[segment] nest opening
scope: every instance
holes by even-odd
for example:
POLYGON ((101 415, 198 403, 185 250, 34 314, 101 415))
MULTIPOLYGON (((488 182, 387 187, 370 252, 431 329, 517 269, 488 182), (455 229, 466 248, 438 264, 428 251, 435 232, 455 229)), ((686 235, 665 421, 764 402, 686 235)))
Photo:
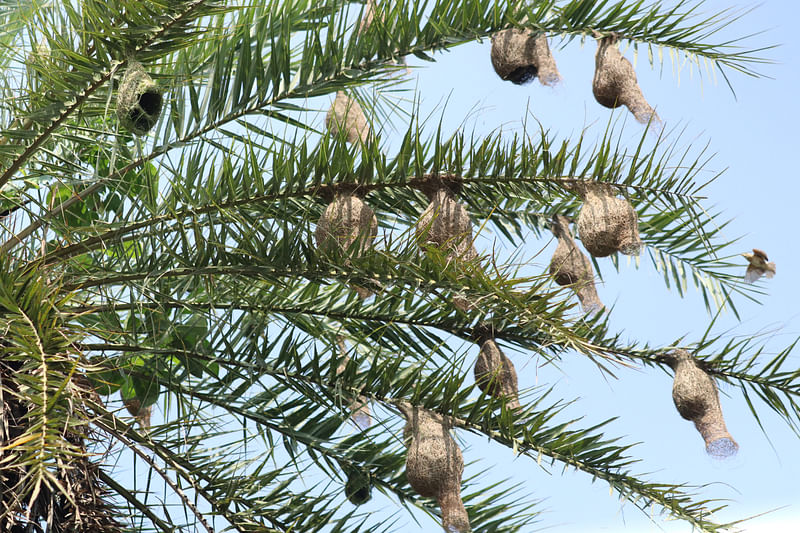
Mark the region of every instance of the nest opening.
POLYGON ((123 127, 138 135, 142 135, 148 132, 157 122, 163 106, 163 97, 161 91, 152 79, 144 70, 141 64, 132 60, 120 83, 117 100, 117 113, 123 127))
POLYGON ((524 85, 536 78, 539 69, 534 65, 529 65, 527 66, 519 67, 515 69, 507 75, 506 80, 518 85, 524 85))
POLYGON ((371 484, 367 476, 359 472, 349 474, 345 486, 345 495, 350 502, 355 505, 362 505, 371 500, 371 484))
POLYGON ((501 79, 520 85, 527 83, 538 77, 542 85, 555 85, 561 78, 547 42, 546 35, 532 30, 512 29, 499 31, 492 36, 491 58, 493 67, 495 71, 501 79))
POLYGON ((154 89, 147 89, 139 98, 139 105, 144 112, 149 115, 155 115, 159 113, 162 106, 163 98, 160 92, 154 89))

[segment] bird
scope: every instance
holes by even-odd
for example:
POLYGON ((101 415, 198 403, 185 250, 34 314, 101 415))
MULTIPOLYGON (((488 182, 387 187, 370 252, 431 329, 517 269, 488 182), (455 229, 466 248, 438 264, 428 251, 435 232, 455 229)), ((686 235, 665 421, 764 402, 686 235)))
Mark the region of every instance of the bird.
POLYGON ((776 273, 776 267, 774 262, 768 262, 767 254, 764 251, 754 248, 752 253, 740 254, 747 259, 749 263, 745 275, 745 281, 752 284, 762 276, 766 275, 767 278, 772 278, 776 273))

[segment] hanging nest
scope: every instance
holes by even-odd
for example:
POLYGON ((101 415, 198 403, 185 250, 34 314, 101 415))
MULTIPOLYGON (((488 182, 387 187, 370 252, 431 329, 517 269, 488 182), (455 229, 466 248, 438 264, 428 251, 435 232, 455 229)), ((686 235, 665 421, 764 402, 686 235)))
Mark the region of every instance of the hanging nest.
POLYGON ((477 258, 477 252, 473 246, 472 223, 466 209, 456 201, 453 191, 448 186, 442 186, 429 194, 430 203, 421 215, 416 225, 416 233, 419 240, 434 245, 439 248, 448 250, 450 259, 468 261, 477 258))
POLYGON ((135 398, 124 400, 124 404, 128 411, 137 421, 142 429, 146 431, 150 429, 151 425, 150 422, 152 410, 152 406, 142 407, 139 399, 135 398))
MULTIPOLYGON (((319 219, 315 232, 315 238, 319 249, 322 253, 337 255, 344 254, 347 259, 361 256, 373 246, 374 239, 377 235, 378 223, 375 215, 371 208, 364 203, 362 199, 352 191, 336 192, 336 194, 319 219)), ((361 287, 352 286, 363 300, 373 293, 361 287)))
POLYGON ((398 406, 405 417, 404 440, 408 448, 406 460, 406 473, 409 483, 420 496, 437 499, 442 512, 442 523, 444 530, 453 533, 465 533, 470 531, 469 519, 460 495, 461 481, 464 465, 462 452, 450 434, 452 423, 441 416, 421 408, 408 405, 398 406))
POLYGON ((556 214, 551 221, 551 230, 559 242, 550 262, 549 271, 559 286, 572 286, 576 293, 585 312, 598 311, 604 307, 598 296, 594 281, 594 274, 591 261, 577 246, 569 226, 571 222, 566 216, 556 214))
MULTIPOLYGON (((369 405, 366 399, 360 398, 352 401, 348 408, 351 413, 351 418, 354 424, 360 429, 365 430, 371 426, 371 413, 369 405)), ((337 340, 338 347, 342 358, 336 372, 337 376, 343 373, 349 363, 350 359, 346 354, 347 350, 344 338, 338 335, 337 340)))
POLYGON ((338 135, 341 130, 344 129, 347 142, 356 143, 359 141, 366 142, 369 135, 369 125, 361 107, 357 101, 349 97, 342 91, 338 91, 334 101, 326 116, 325 123, 331 134, 338 135))
POLYGON ((483 392, 495 398, 505 398, 507 407, 513 409, 521 408, 518 398, 518 379, 513 363, 501 350, 494 339, 487 339, 482 345, 474 367, 474 374, 476 383, 483 392))
POLYGON ((117 114, 122 126, 137 135, 144 135, 156 124, 162 109, 163 99, 161 91, 152 79, 144 70, 141 64, 135 61, 131 61, 121 81, 117 97, 117 114))
MULTIPOLYGON (((416 234, 420 242, 428 243, 448 252, 448 259, 452 261, 473 261, 478 255, 473 243, 472 223, 466 209, 456 201, 452 185, 440 180, 431 178, 431 189, 426 189, 423 185, 423 190, 430 199, 430 203, 421 215, 416 225, 416 234)), ((474 309, 474 304, 462 295, 453 296, 453 305, 464 313, 474 309)))
POLYGON ((730 457, 738 451, 738 445, 728 431, 725 424, 720 404, 718 391, 714 381, 698 364, 694 357, 686 351, 678 349, 662 357, 674 371, 674 381, 672 394, 674 403, 680 415, 685 419, 694 422, 696 428, 705 441, 707 454, 720 458, 730 457))
POLYGON ((595 70, 592 88, 596 101, 603 106, 611 109, 624 105, 629 109, 640 123, 648 123, 651 119, 655 122, 659 121, 658 116, 650 105, 646 101, 638 84, 634 68, 628 59, 623 56, 619 50, 616 36, 599 39, 595 60, 595 70))
POLYGON ((350 502, 354 505, 362 505, 371 500, 371 495, 372 485, 370 481, 369 476, 358 470, 351 469, 348 473, 345 488, 345 495, 350 502))
POLYGON ((501 79, 510 81, 515 84, 520 85, 530 81, 537 76, 543 85, 552 86, 559 82, 561 78, 554 59, 550 51, 545 34, 525 29, 506 29, 492 35, 491 60, 495 71, 501 79))
POLYGON ((584 200, 577 222, 578 233, 583 244, 589 253, 596 257, 606 257, 616 252, 620 252, 627 255, 638 255, 642 245, 639 235, 638 226, 638 217, 636 212, 628 201, 616 196, 613 189, 609 184, 600 182, 583 182, 575 187, 584 200))

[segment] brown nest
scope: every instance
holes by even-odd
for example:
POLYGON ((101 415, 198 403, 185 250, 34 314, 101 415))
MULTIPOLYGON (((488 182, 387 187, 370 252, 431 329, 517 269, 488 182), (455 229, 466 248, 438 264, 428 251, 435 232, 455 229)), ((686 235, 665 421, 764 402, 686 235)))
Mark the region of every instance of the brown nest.
POLYGON ((620 252, 627 255, 638 255, 642 244, 639 236, 638 225, 638 217, 636 212, 627 200, 617 197, 609 184, 598 182, 585 182, 576 187, 584 202, 579 215, 577 223, 578 233, 583 244, 589 253, 596 257, 606 257, 616 252, 620 252))
POLYGON ((594 274, 591 261, 577 246, 569 226, 571 221, 563 215, 555 215, 551 222, 551 230, 559 242, 550 262, 549 271, 559 286, 572 286, 580 301, 584 311, 589 312, 600 310, 604 307, 598 296, 594 281, 594 274))
POLYGON ((121 81, 117 97, 117 104, 116 111, 121 125, 127 129, 138 135, 145 135, 157 122, 161 112, 163 103, 162 93, 150 76, 145 72, 141 64, 135 61, 131 61, 121 81))
POLYGON ((646 101, 638 84, 634 68, 630 62, 620 53, 616 37, 612 36, 599 40, 595 60, 595 70, 592 88, 596 101, 603 106, 611 109, 624 105, 630 110, 639 122, 646 123, 652 119, 658 121, 658 117, 653 109, 646 101))
POLYGON ((674 371, 674 380, 672 394, 674 403, 680 415, 685 419, 694 422, 696 428, 704 439, 707 453, 713 456, 723 458, 728 457, 736 453, 738 449, 738 445, 728 431, 725 424, 720 404, 718 391, 714 381, 698 364, 694 357, 686 351, 680 349, 667 354, 664 359, 674 371))
POLYGON ((399 406, 405 417, 404 439, 408 448, 406 462, 406 475, 412 487, 421 496, 436 499, 442 511, 442 525, 445 530, 452 533, 464 533, 470 530, 469 520, 460 495, 461 481, 464 465, 462 452, 450 434, 451 425, 450 421, 437 414, 418 407, 404 405, 399 406))
MULTIPOLYGON (((319 250, 326 254, 344 254, 346 258, 354 258, 362 255, 373 246, 374 239, 377 235, 378 221, 372 209, 364 203, 362 199, 350 191, 336 192, 332 201, 327 207, 318 221, 315 233, 315 237, 319 250)), ((371 296, 370 291, 360 287, 353 287, 362 299, 371 296)))
POLYGON ((543 85, 551 86, 556 84, 561 78, 554 59, 550 51, 545 34, 525 29, 506 29, 492 35, 491 60, 495 71, 501 79, 520 85, 530 81, 537 76, 543 85))
POLYGON ((488 339, 482 345, 474 367, 474 374, 476 383, 483 392, 495 398, 506 398, 508 408, 516 409, 520 407, 518 396, 518 379, 513 363, 501 350, 494 339, 488 339))
POLYGON ((361 107, 357 101, 349 97, 342 91, 338 91, 334 101, 326 116, 325 123, 329 131, 334 135, 338 135, 340 131, 344 130, 347 142, 354 143, 359 141, 366 142, 369 135, 369 125, 361 107))
MULTIPOLYGON (((450 187, 444 185, 429 193, 430 203, 421 215, 416 225, 416 233, 419 240, 447 251, 449 260, 458 262, 474 260, 478 255, 473 243, 472 224, 466 209, 456 201, 455 196, 450 187)), ((454 306, 465 313, 473 309, 475 305, 462 295, 456 295, 453 299, 454 306)))
POLYGON ((443 187, 430 194, 430 203, 421 215, 416 225, 417 237, 422 241, 449 251, 449 256, 454 259, 469 261, 478 256, 472 242, 472 223, 466 209, 456 201, 455 196, 449 188, 443 187))

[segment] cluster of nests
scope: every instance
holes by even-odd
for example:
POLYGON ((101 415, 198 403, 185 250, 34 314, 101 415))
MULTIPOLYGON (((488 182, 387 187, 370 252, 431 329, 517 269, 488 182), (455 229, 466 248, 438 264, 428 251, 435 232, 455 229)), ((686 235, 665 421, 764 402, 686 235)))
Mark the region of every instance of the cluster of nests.
MULTIPOLYGON (((558 83, 561 77, 548 45, 546 34, 527 29, 518 29, 512 28, 495 33, 492 37, 491 60, 495 71, 500 78, 516 84, 523 84, 537 78, 543 85, 552 86, 558 83)), ((595 60, 595 69, 592 86, 593 94, 597 102, 607 108, 627 107, 639 122, 659 121, 656 113, 645 99, 639 86, 633 66, 619 51, 617 35, 610 35, 599 40, 595 60)))
MULTIPOLYGON (((603 309, 595 287, 592 261, 577 245, 570 226, 574 223, 584 248, 596 259, 616 254, 638 255, 643 245, 639 235, 637 213, 629 201, 617 194, 617 185, 608 182, 574 180, 562 184, 581 198, 582 205, 576 221, 556 213, 549 225, 558 242, 548 269, 556 283, 574 290, 586 313, 603 309)), ((442 526, 449 532, 465 532, 470 530, 469 520, 460 496, 463 456, 451 435, 452 421, 424 409, 408 405, 399 407, 406 420, 404 435, 407 447, 406 472, 410 485, 422 496, 436 499, 442 511, 442 526)), ((464 263, 479 257, 473 242, 473 226, 467 211, 457 198, 461 188, 460 177, 449 174, 429 175, 414 180, 413 186, 425 193, 429 202, 416 223, 415 230, 418 243, 428 252, 433 246, 446 254, 448 262, 464 263)), ((673 399, 681 416, 693 421, 706 442, 707 451, 714 456, 726 456, 736 451, 737 446, 725 427, 714 380, 688 352, 676 351, 663 358, 675 371, 673 399)), ((319 252, 347 263, 367 253, 373 246, 378 230, 377 216, 364 200, 364 189, 341 184, 328 192, 330 201, 317 223, 315 237, 319 252)), ((502 352, 489 327, 477 327, 475 338, 481 349, 473 368, 476 384, 487 395, 500 400, 505 409, 520 409, 517 374, 511 360, 502 352)), ((344 136, 351 143, 366 142, 370 134, 368 122, 358 102, 339 91, 326 117, 326 126, 331 134, 344 136)), ((358 470, 346 469, 348 477, 345 492, 352 503, 359 504, 369 500, 371 487, 368 476, 358 470)), ((365 429, 369 424, 369 408, 361 399, 349 406, 357 425, 365 429)), ((464 312, 474 309, 475 303, 457 294, 452 300, 453 306, 464 312)), ((362 287, 352 286, 361 298, 368 298, 372 292, 362 287)), ((546 47, 544 39, 535 41, 546 47)), ((546 79, 555 79, 552 73, 546 79)))
MULTIPOLYGON (((603 309, 595 287, 591 260, 578 248, 569 225, 574 222, 585 249, 596 258, 618 253, 637 255, 641 247, 637 214, 627 199, 617 196, 613 185, 601 182, 576 182, 566 186, 584 200, 576 222, 558 213, 551 219, 551 230, 559 242, 548 268, 557 284, 572 287, 586 312, 603 309)), ((410 484, 420 495, 436 499, 442 511, 442 526, 449 532, 467 532, 471 528, 460 494, 464 457, 450 433, 453 421, 421 408, 403 404, 399 407, 406 420, 404 439, 407 446, 406 474, 410 484)), ((457 176, 428 176, 416 183, 429 200, 416 225, 416 237, 427 250, 431 245, 445 252, 449 262, 468 262, 477 258, 471 221, 465 208, 456 200, 461 186, 457 176)), ((678 350, 663 357, 675 372, 673 400, 681 416, 694 422, 710 454, 727 457, 738 448, 725 426, 714 380, 687 351, 678 350)), ((318 222, 314 236, 321 254, 333 254, 347 262, 373 248, 379 222, 357 187, 338 186, 318 222)), ((545 85, 554 85, 561 79, 544 34, 530 30, 508 29, 492 35, 491 60, 497 75, 518 85, 537 78, 545 85)), ((632 64, 620 54, 615 35, 599 39, 592 93, 600 104, 611 109, 625 105, 641 123, 658 118, 641 93, 632 64)), ((139 63, 131 61, 120 85, 116 108, 121 125, 139 136, 148 132, 158 120, 162 105, 162 93, 139 63)), ((502 400, 506 409, 519 409, 518 382, 514 365, 499 347, 490 329, 484 328, 476 339, 481 348, 473 369, 477 386, 486 394, 502 400)), ((366 142, 370 134, 369 124, 359 103, 339 90, 325 120, 329 133, 342 136, 350 143, 366 142)), ((345 493, 352 503, 360 504, 370 499, 370 480, 361 472, 349 469, 345 493)), ((368 403, 358 400, 349 406, 358 425, 364 429, 371 423, 368 403)), ((143 426, 148 425, 149 412, 132 403, 127 407, 143 426)), ((463 312, 471 311, 475 304, 456 294, 451 303, 463 312)), ((370 3, 360 31, 364 31, 372 21, 374 3, 370 3)), ((364 287, 352 286, 362 299, 372 294, 364 287)), ((337 371, 346 367, 347 358, 337 371)))

